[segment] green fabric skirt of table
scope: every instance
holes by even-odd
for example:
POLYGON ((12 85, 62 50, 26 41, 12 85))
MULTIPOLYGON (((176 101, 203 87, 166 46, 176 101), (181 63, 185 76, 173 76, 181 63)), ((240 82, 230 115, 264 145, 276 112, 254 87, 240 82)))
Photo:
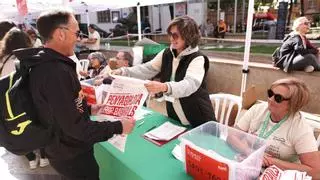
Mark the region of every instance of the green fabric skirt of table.
POLYGON ((158 126, 167 121, 177 124, 179 124, 179 122, 170 119, 154 111, 152 114, 144 118, 145 123, 139 127, 135 127, 132 133, 128 136, 124 154, 110 144, 106 142, 97 143, 94 148, 95 150, 95 156, 100 168, 100 179, 103 180, 129 180, 142 179, 151 180, 164 179, 168 180, 172 179, 177 180, 181 179, 185 180, 193 178, 186 174, 183 163, 173 157, 171 153, 172 150, 179 141, 176 139, 160 147, 144 139, 142 136, 147 130, 154 126, 158 126))

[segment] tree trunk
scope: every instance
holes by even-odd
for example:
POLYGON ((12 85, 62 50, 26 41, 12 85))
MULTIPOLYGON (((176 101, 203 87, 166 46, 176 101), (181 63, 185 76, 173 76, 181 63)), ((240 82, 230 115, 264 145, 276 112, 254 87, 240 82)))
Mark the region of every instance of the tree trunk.
POLYGON ((304 0, 301 0, 300 4, 301 2, 301 16, 304 16, 304 0))
POLYGON ((286 19, 288 11, 288 2, 279 2, 278 14, 277 23, 276 35, 276 39, 283 39, 285 34, 286 23, 286 19))
POLYGON ((288 17, 287 24, 287 26, 290 26, 290 22, 292 13, 293 5, 293 0, 290 0, 290 5, 288 17))

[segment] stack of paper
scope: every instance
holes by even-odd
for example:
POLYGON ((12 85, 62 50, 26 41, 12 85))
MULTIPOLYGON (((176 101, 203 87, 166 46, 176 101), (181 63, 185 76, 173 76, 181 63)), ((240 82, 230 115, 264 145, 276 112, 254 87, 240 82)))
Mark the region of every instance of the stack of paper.
POLYGON ((170 122, 165 122, 165 123, 158 127, 146 133, 145 136, 151 139, 156 140, 165 141, 169 141, 186 130, 186 128, 184 127, 179 126, 175 125, 170 122))
POLYGON ((152 111, 144 109, 140 108, 142 109, 137 110, 134 116, 134 119, 137 120, 135 121, 140 120, 153 113, 152 112, 152 111))

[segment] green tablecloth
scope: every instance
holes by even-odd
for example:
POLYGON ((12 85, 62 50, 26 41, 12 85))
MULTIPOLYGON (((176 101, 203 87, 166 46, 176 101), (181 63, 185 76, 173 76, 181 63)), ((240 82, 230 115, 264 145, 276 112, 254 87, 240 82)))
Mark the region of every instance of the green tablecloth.
POLYGON ((144 119, 145 123, 139 127, 135 127, 132 133, 128 137, 124 154, 108 143, 106 142, 97 143, 94 147, 95 156, 100 168, 100 180, 134 180, 138 179, 155 180, 168 180, 191 179, 193 178, 186 174, 183 163, 174 158, 171 152, 174 147, 179 141, 176 139, 160 147, 144 139, 142 136, 149 128, 160 125, 166 121, 170 121, 176 124, 178 123, 158 113, 154 112, 144 119))

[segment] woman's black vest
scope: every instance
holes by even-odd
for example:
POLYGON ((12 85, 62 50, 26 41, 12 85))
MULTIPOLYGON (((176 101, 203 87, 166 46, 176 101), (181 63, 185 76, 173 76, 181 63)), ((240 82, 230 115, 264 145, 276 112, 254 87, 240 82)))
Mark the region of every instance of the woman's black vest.
MULTIPOLYGON (((181 98, 179 98, 182 108, 187 119, 193 127, 195 127, 212 120, 216 121, 213 109, 211 102, 209 98, 209 94, 206 88, 206 78, 207 72, 209 68, 209 62, 208 57, 198 51, 196 52, 182 57, 177 68, 174 81, 178 82, 179 81, 183 80, 186 74, 187 69, 192 60, 199 56, 203 56, 205 60, 204 66, 205 72, 203 80, 198 90, 189 96, 181 98)), ((172 74, 172 67, 173 55, 168 47, 163 53, 161 70, 160 77, 160 82, 169 82, 172 74)), ((168 116, 174 119, 179 120, 178 116, 174 110, 172 103, 167 101, 166 103, 168 116)))

